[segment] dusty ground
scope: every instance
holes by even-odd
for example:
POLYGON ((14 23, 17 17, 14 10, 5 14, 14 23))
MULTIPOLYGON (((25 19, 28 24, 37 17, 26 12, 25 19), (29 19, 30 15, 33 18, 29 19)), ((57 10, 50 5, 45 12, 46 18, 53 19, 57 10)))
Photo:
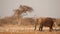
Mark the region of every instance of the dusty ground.
POLYGON ((51 32, 49 32, 48 28, 44 28, 43 31, 38 31, 38 27, 36 31, 34 31, 34 27, 28 26, 19 26, 13 25, 15 26, 10 25, 8 26, 0 27, 0 34, 60 34, 60 30, 55 31, 55 30, 51 32))
POLYGON ((60 31, 54 32, 44 31, 46 32, 36 31, 21 31, 19 32, 0 32, 0 34, 60 34, 60 31))

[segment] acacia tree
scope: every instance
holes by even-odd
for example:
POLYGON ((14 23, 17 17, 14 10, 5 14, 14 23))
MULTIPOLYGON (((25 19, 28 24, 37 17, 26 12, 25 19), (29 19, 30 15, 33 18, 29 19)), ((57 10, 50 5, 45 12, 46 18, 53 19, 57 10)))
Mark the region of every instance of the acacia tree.
POLYGON ((28 12, 32 12, 33 10, 33 8, 25 5, 20 5, 18 9, 14 10, 15 11, 14 15, 17 19, 17 22, 19 22, 19 17, 21 17, 21 14, 28 12))

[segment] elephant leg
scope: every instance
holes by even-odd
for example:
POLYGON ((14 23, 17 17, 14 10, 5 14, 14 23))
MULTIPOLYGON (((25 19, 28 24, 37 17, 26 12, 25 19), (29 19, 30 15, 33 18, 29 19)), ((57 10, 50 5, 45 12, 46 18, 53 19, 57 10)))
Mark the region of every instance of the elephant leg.
POLYGON ((39 27, 39 31, 42 31, 43 25, 40 25, 39 27))
POLYGON ((36 24, 34 29, 35 31, 36 29, 36 24))
POLYGON ((36 30, 37 24, 38 23, 35 23, 35 27, 34 30, 36 30))
POLYGON ((49 32, 50 31, 54 30, 53 29, 51 25, 49 32))

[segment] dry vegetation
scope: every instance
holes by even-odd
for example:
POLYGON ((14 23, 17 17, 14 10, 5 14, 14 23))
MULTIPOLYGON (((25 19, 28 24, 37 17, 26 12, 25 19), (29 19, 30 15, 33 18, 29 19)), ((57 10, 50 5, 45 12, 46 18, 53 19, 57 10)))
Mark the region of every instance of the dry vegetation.
POLYGON ((50 32, 48 30, 44 30, 44 31, 38 31, 38 29, 36 31, 34 31, 34 23, 35 23, 34 19, 31 18, 21 18, 21 25, 18 25, 16 19, 14 18, 12 19, 12 18, 8 18, 9 19, 5 18, 5 20, 1 21, 4 22, 3 24, 4 26, 0 27, 0 34, 60 34, 60 30, 59 31, 52 31, 52 32, 50 32), (6 24, 5 23, 6 22, 6 24), (6 21, 5 20, 6 20, 6 21), (4 21, 5 21, 5 22, 4 21), (7 21, 7 22, 6 21, 7 21), (16 22, 16 23, 15 22, 16 22), (29 29, 30 28, 30 29, 29 29), (32 28, 32 29, 31 29, 32 28))
MULTIPOLYGON (((22 17, 21 14, 28 12, 26 11, 31 12, 33 9, 32 8, 24 5, 22 5, 16 10, 15 11, 14 15, 10 17, 0 18, 0 34, 60 34, 60 31, 54 31, 50 32, 47 30, 42 31, 38 31, 38 28, 35 32, 34 30, 34 26, 35 22, 34 18, 20 18, 22 17)), ((59 22, 60 22, 60 18, 59 20, 56 21, 59 22)))
POLYGON ((38 31, 38 29, 36 31, 34 31, 34 26, 32 27, 32 25, 24 26, 22 24, 21 26, 17 26, 17 25, 9 25, 5 27, 2 27, 2 28, 5 28, 3 29, 4 31, 1 31, 1 28, 0 28, 0 34, 60 34, 60 31, 52 31, 52 32, 49 32, 49 30, 47 29, 48 30, 38 31), (30 28, 30 29, 29 29, 30 28), (32 28, 32 29, 31 29, 32 28))
POLYGON ((46 32, 34 31, 21 31, 19 32, 0 32, 0 34, 60 34, 60 32, 46 32))

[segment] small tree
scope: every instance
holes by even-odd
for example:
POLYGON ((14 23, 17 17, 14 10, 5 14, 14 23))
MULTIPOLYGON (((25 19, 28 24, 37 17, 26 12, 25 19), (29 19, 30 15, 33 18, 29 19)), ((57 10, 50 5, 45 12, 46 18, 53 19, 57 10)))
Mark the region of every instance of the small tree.
POLYGON ((23 17, 20 15, 27 12, 32 12, 33 10, 33 8, 25 5, 19 5, 21 6, 17 9, 13 11, 15 11, 14 15, 17 19, 18 23, 19 21, 19 17, 23 17))

